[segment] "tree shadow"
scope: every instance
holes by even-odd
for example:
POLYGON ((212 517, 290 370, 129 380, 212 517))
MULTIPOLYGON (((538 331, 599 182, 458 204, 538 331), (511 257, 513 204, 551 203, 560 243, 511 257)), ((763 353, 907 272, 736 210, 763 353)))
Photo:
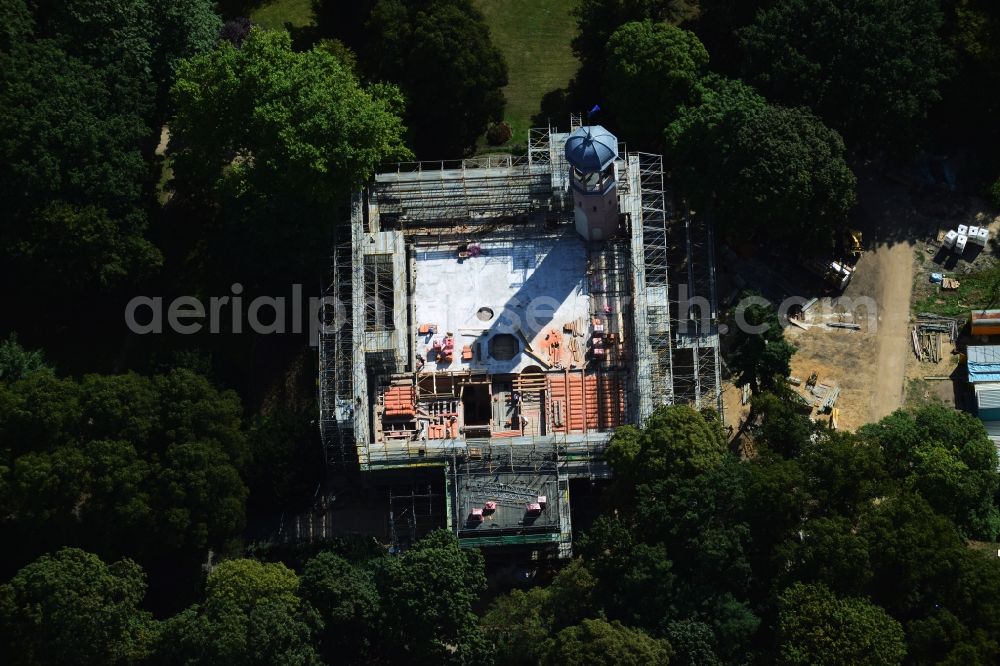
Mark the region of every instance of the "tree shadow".
POLYGON ((595 105, 601 105, 601 96, 597 83, 600 79, 593 75, 589 75, 582 66, 564 87, 555 88, 546 93, 541 99, 538 112, 530 118, 533 127, 558 126, 562 123, 567 123, 571 113, 584 113, 595 105))
POLYGON ((271 0, 217 0, 216 5, 219 12, 224 20, 240 17, 247 17, 254 10, 268 3, 271 0))

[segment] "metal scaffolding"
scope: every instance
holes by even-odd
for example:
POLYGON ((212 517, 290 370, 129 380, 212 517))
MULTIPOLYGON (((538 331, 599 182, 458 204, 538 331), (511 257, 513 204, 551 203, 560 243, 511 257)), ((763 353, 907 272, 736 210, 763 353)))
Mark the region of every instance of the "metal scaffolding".
MULTIPOLYGON (((394 172, 385 172, 377 175, 371 191, 383 227, 404 229, 414 223, 423 226, 450 225, 459 222, 470 224, 480 220, 510 218, 551 207, 553 197, 550 166, 542 163, 533 166, 528 156, 486 155, 455 161, 400 163, 394 172)), ((545 152, 544 137, 538 136, 534 155, 545 152)))
POLYGON ((662 156, 637 152, 637 160, 641 214, 642 257, 644 281, 646 327, 648 338, 650 372, 648 389, 653 407, 674 403, 673 384, 673 368, 669 295, 668 221, 670 216, 667 206, 668 202, 664 187, 662 156))

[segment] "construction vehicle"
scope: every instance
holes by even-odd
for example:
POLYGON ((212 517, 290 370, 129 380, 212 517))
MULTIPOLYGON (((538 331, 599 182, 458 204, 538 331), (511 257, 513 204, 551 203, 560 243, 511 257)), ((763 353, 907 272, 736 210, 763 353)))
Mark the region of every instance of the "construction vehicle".
POLYGON ((864 252, 862 241, 862 232, 855 229, 845 228, 843 236, 844 251, 855 263, 859 260, 864 252))
POLYGON ((844 290, 849 284, 855 269, 843 262, 813 258, 804 260, 800 263, 804 268, 821 278, 828 289, 839 292, 844 290))

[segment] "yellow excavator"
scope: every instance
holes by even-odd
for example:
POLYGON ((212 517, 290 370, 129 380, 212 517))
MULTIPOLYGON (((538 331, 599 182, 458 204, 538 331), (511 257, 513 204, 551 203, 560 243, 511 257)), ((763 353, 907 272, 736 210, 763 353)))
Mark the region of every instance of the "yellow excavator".
POLYGON ((857 263, 864 251, 862 240, 862 232, 857 230, 846 228, 844 232, 844 237, 843 242, 846 253, 857 263))

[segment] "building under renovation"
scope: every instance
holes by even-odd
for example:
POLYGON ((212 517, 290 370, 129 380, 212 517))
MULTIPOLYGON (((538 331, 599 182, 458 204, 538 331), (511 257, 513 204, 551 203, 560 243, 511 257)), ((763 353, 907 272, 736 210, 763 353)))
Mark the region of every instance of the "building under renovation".
POLYGON ((468 547, 522 547, 538 557, 568 557, 571 546, 570 480, 608 478, 603 452, 617 426, 640 423, 658 406, 678 403, 721 409, 711 227, 694 215, 674 211, 665 183, 661 156, 630 151, 602 126, 584 126, 574 117, 568 134, 550 128, 531 131, 527 156, 486 155, 454 162, 402 163, 380 174, 352 200, 351 239, 336 246, 330 294, 344 304, 342 316, 320 336, 321 431, 331 466, 355 465, 372 478, 382 478, 389 538, 399 546, 435 527, 448 527, 468 547))

